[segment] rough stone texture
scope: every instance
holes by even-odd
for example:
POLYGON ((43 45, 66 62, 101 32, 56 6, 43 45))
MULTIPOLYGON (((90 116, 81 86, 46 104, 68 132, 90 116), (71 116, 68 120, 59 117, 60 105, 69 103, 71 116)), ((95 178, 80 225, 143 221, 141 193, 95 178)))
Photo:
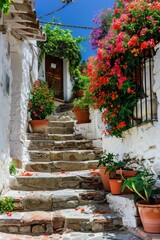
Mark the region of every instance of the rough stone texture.
POLYGON ((31 226, 22 226, 19 228, 19 232, 24 234, 32 232, 31 231, 31 226))
POLYGON ((124 226, 131 227, 137 227, 138 223, 139 223, 139 219, 137 209, 134 202, 133 195, 117 195, 107 194, 106 197, 110 207, 112 209, 116 212, 119 213, 122 218, 122 219, 124 226))
POLYGON ((37 233, 38 234, 45 233, 46 229, 44 224, 40 225, 36 225, 32 226, 32 233, 36 234, 37 233))
POLYGON ((6 35, 0 33, 0 109, 1 113, 0 122, 0 195, 5 191, 8 186, 8 181, 9 171, 8 167, 11 160, 10 156, 9 135, 10 114, 11 94, 12 75, 11 68, 11 64, 10 57, 7 52, 9 40, 6 35), (9 94, 7 94, 6 89, 6 73, 8 76, 10 81, 9 86, 9 94))
POLYGON ((58 151, 29 151, 30 155, 30 161, 37 162, 38 162, 40 158, 41 162, 56 161, 60 161, 58 160, 64 161, 80 161, 93 160, 98 159, 99 155, 100 155, 101 151, 100 149, 96 149, 92 150, 70 150, 62 151, 64 150, 58 151))
POLYGON ((55 172, 64 170, 67 171, 71 171, 92 169, 96 169, 98 164, 98 160, 94 160, 90 161, 85 161, 81 162, 75 161, 58 161, 42 163, 43 162, 38 163, 34 163, 32 162, 28 163, 25 165, 25 169, 28 171, 32 170, 35 172, 55 172))
POLYGON ((92 149, 92 142, 89 140, 70 140, 62 141, 44 140, 31 140, 29 146, 29 150, 48 150, 53 151, 51 150, 71 149, 92 149))
POLYGON ((80 134, 68 134, 64 135, 58 134, 45 134, 33 133, 29 133, 31 134, 27 134, 27 138, 30 140, 52 140, 59 141, 72 140, 76 139, 74 140, 80 140, 82 139, 82 135, 80 134))

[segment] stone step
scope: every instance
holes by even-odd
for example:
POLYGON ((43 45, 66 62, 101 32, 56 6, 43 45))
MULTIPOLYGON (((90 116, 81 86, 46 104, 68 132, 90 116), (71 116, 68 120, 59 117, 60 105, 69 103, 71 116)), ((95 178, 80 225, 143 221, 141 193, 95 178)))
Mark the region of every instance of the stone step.
POLYGON ((49 191, 17 191, 11 190, 7 192, 4 196, 5 197, 12 197, 14 201, 15 205, 15 211, 52 211, 61 209, 74 208, 85 205, 93 203, 102 203, 106 202, 105 193, 101 191, 90 190, 76 189, 63 189, 65 190, 49 191))
POLYGON ((58 134, 50 134, 34 133, 31 133, 27 134, 28 141, 29 140, 50 140, 59 141, 74 140, 79 140, 83 139, 82 135, 80 134, 64 134, 66 135, 58 134))
POLYGON ((60 128, 73 128, 74 126, 74 121, 49 121, 49 127, 60 128))
POLYGON ((69 140, 63 141, 45 140, 30 140, 30 143, 28 149, 31 150, 55 150, 76 149, 93 149, 92 142, 91 140, 69 140))
POLYGON ((73 134, 74 132, 74 128, 73 127, 67 128, 69 127, 48 127, 47 130, 48 133, 51 134, 73 134))
POLYGON ((105 231, 116 230, 122 227, 122 223, 121 218, 110 210, 107 204, 101 205, 89 205, 77 208, 71 209, 65 209, 57 211, 49 212, 42 211, 26 212, 13 212, 11 216, 4 215, 0 215, 0 231, 10 233, 24 233, 29 235, 60 233, 66 228, 74 231, 91 232, 100 232, 105 231))
POLYGON ((64 170, 67 171, 85 170, 90 169, 94 169, 96 168, 98 164, 98 160, 92 160, 88 161, 63 161, 45 162, 29 162, 25 165, 24 169, 28 171, 32 170, 36 172, 55 172, 64 170))
POLYGON ((74 150, 56 151, 29 151, 30 157, 30 161, 37 162, 41 162, 58 161, 83 161, 94 160, 99 159, 100 153, 101 155, 102 150, 97 148, 98 149, 88 150, 74 150))
POLYGON ((33 191, 35 190, 39 191, 40 190, 58 190, 68 188, 81 189, 79 188, 86 189, 102 189, 102 185, 101 178, 99 175, 92 176, 89 170, 82 170, 84 171, 64 172, 48 173, 24 172, 20 173, 15 176, 10 176, 10 189, 15 190, 33 191))

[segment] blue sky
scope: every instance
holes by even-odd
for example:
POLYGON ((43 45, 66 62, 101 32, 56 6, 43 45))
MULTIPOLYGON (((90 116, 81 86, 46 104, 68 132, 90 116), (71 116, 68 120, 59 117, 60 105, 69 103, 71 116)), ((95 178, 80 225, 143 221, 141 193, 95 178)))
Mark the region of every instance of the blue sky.
MULTIPOLYGON (((92 20, 95 14, 100 10, 104 8, 112 8, 114 0, 108 0, 110 1, 104 0, 77 0, 74 2, 69 4, 63 9, 55 14, 54 13, 54 17, 58 18, 60 23, 65 24, 67 24, 79 26, 90 26, 94 27, 95 26, 92 20)), ((60 0, 36 0, 36 4, 37 18, 40 16, 53 11, 59 8, 64 5, 62 4, 60 0)), ((95 53, 88 44, 88 41, 84 43, 83 42, 82 60, 87 60, 89 56, 94 55, 95 53)), ((88 38, 91 30, 78 29, 70 28, 62 28, 65 29, 69 29, 72 31, 72 35, 76 37, 79 36, 88 38)), ((49 21, 51 20, 53 16, 49 16, 42 19, 44 21, 49 21)))

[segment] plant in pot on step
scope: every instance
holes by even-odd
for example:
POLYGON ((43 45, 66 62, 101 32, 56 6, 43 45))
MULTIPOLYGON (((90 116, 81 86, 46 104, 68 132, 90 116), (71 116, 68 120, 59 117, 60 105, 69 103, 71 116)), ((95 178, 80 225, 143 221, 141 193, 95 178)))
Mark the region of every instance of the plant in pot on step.
POLYGON ((140 217, 144 230, 144 231, 152 233, 160 233, 160 200, 157 200, 156 193, 158 193, 160 189, 156 189, 155 184, 156 180, 155 179, 154 174, 150 174, 148 170, 144 170, 142 171, 141 171, 134 177, 129 178, 125 180, 122 187, 122 191, 127 187, 134 193, 134 197, 136 204, 137 205, 140 217))
POLYGON ((123 168, 125 164, 123 161, 121 161, 115 162, 115 161, 110 164, 109 165, 106 170, 109 174, 109 183, 111 192, 113 195, 122 194, 123 177, 123 175, 119 174, 116 173, 117 170, 123 168))
POLYGON ((85 89, 86 89, 86 85, 88 85, 90 80, 88 76, 84 73, 82 74, 78 68, 75 71, 74 75, 73 76, 74 81, 73 85, 73 89, 72 89, 75 94, 77 98, 82 97, 83 97, 85 89))
POLYGON ((29 121, 30 126, 31 125, 33 132, 46 132, 46 131, 48 124, 47 116, 51 115, 55 107, 54 102, 54 91, 48 88, 48 84, 44 81, 37 80, 34 82, 33 89, 30 94, 28 105, 28 110, 30 113, 31 119, 33 119, 29 121))
POLYGON ((112 163, 116 160, 118 160, 118 155, 114 155, 113 153, 109 153, 105 152, 101 154, 98 165, 96 166, 99 167, 100 167, 100 173, 102 180, 103 186, 106 191, 110 191, 109 178, 109 171, 107 171, 107 168, 112 165, 112 163))
POLYGON ((73 104, 73 110, 72 110, 75 115, 77 119, 77 124, 88 123, 92 122, 91 121, 89 117, 89 106, 92 106, 92 103, 91 94, 88 89, 88 85, 86 83, 85 89, 83 95, 83 97, 74 99, 73 104))

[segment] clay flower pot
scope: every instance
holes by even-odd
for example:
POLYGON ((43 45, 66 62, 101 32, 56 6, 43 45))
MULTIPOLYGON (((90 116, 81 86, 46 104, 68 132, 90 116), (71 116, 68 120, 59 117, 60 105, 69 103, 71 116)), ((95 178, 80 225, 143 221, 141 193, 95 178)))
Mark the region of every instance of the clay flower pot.
POLYGON ((128 170, 118 169, 120 170, 116 170, 116 174, 122 175, 126 178, 132 177, 136 176, 137 172, 136 170, 128 170))
POLYGON ((123 180, 119 179, 109 179, 109 181, 111 192, 113 195, 118 195, 122 194, 122 190, 123 180))
POLYGON ((110 191, 109 176, 109 172, 106 172, 106 170, 107 166, 101 166, 99 170, 101 177, 104 189, 106 190, 104 191, 110 191))
POLYGON ((45 119, 43 120, 30 120, 29 123, 31 126, 34 133, 44 133, 48 130, 47 129, 49 122, 49 121, 45 119))
POLYGON ((89 118, 89 108, 83 108, 83 109, 78 107, 74 107, 73 110, 74 113, 77 119, 77 124, 90 123, 91 121, 89 118))
POLYGON ((151 233, 160 233, 160 201, 157 201, 156 204, 149 204, 147 203, 143 200, 139 201, 135 204, 137 205, 140 216, 144 230, 145 231, 151 233))

